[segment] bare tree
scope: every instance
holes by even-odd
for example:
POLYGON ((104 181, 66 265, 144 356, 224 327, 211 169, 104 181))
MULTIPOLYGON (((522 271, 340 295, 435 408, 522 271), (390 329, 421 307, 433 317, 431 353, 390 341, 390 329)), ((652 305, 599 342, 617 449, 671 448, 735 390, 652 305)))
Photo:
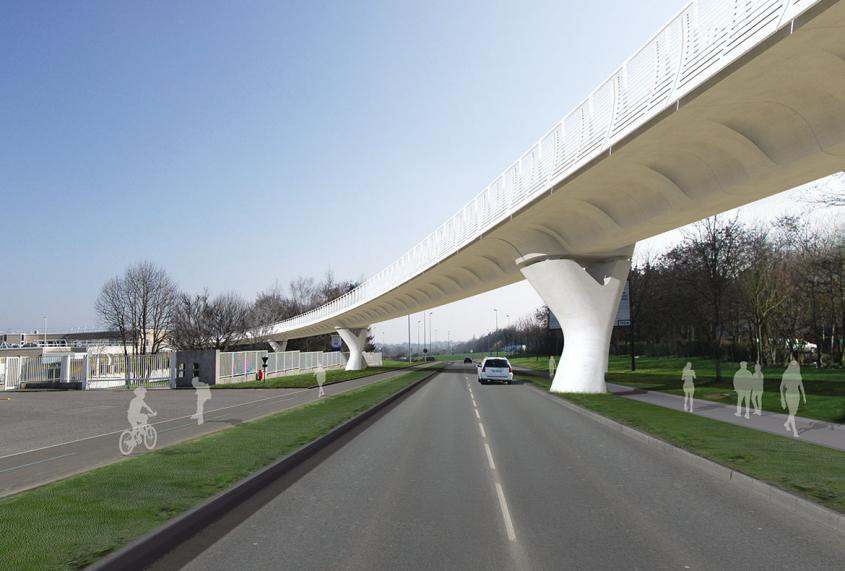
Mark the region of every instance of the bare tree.
POLYGON ((160 350, 169 333, 177 291, 176 285, 163 268, 149 261, 143 261, 128 268, 123 275, 112 278, 102 288, 95 305, 96 310, 103 324, 119 333, 127 355, 130 346, 136 354, 156 353, 160 350))
POLYGON ((200 294, 179 294, 176 306, 171 337, 174 347, 181 349, 214 349, 225 351, 245 337, 250 325, 250 305, 236 293, 230 292, 211 298, 206 290, 200 294))
POLYGON ((721 380, 721 341, 724 334, 725 305, 727 294, 746 265, 747 231, 737 216, 726 220, 718 215, 696 223, 691 231, 685 233, 683 245, 677 250, 678 262, 687 265, 692 270, 689 275, 694 279, 700 292, 710 308, 710 317, 716 373, 716 379, 721 380))
POLYGON ((810 184, 804 200, 811 204, 829 207, 841 207, 845 206, 845 172, 840 172, 810 184))

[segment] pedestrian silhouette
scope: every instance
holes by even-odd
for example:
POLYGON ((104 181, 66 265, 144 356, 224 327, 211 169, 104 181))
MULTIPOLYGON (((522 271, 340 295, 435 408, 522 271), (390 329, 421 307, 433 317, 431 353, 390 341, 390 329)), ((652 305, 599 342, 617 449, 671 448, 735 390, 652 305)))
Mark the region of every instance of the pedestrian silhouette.
POLYGON ((760 416, 762 413, 762 397, 764 390, 764 376, 759 363, 755 363, 751 393, 751 401, 754 407, 754 414, 760 416))
POLYGON ((321 364, 318 365, 315 372, 315 376, 318 384, 319 389, 318 394, 318 398, 325 397, 325 392, 323 386, 325 382, 326 377, 326 373, 324 369, 321 364))
POLYGON ((554 357, 550 355, 549 362, 549 377, 553 379, 556 371, 556 362, 554 357))
POLYGON ((746 407, 744 415, 746 419, 750 418, 749 412, 750 408, 750 402, 751 390, 753 382, 753 375, 747 368, 747 362, 743 361, 740 364, 740 368, 735 374, 733 380, 734 388, 737 393, 737 409, 734 416, 742 416, 742 405, 744 401, 746 407))
POLYGON ((806 402, 806 396, 801 377, 799 363, 794 359, 792 359, 783 374, 780 386, 781 406, 785 409, 788 407, 789 416, 784 424, 786 431, 792 430, 794 437, 799 437, 795 421, 795 415, 799 406, 799 401, 803 398, 804 405, 806 402))
POLYGON ((195 390, 195 394, 197 399, 196 412, 189 418, 197 420, 197 425, 202 425, 204 422, 204 403, 212 398, 210 389, 208 384, 201 381, 198 376, 192 378, 191 383, 195 390))
POLYGON ((684 410, 686 411, 693 412, 694 382, 696 378, 696 374, 692 367, 691 362, 687 362, 682 372, 682 376, 684 395, 684 410))

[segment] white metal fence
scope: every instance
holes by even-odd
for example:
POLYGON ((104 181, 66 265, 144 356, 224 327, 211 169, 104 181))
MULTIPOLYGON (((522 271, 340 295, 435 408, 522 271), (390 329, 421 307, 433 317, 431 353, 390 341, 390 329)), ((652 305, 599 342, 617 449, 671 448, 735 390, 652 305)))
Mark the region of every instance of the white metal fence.
MULTIPOLYGON (((258 372, 263 366, 263 357, 267 357, 267 374, 268 378, 298 373, 316 369, 319 365, 326 369, 344 367, 349 355, 339 352, 309 352, 291 351, 281 352, 253 351, 219 353, 217 359, 217 382, 222 384, 255 380, 258 372)), ((365 360, 369 366, 383 366, 382 353, 364 353, 365 360)))
POLYGON ((423 272, 525 206, 592 159, 604 153, 623 138, 716 74, 820 0, 693 0, 577 107, 553 127, 524 154, 463 208, 391 265, 364 281, 360 286, 322 306, 277 324, 273 333, 282 333, 322 321, 379 296, 423 272))
POLYGON ((173 374, 173 353, 169 352, 140 355, 128 355, 111 353, 91 354, 87 356, 87 388, 106 388, 126 386, 130 387, 145 386, 169 385, 173 374))
POLYGON ((168 385, 173 375, 171 353, 164 353, 143 355, 103 354, 78 354, 70 354, 23 356, 0 356, 0 389, 15 389, 45 383, 79 383, 83 387, 94 389, 98 388, 168 385))

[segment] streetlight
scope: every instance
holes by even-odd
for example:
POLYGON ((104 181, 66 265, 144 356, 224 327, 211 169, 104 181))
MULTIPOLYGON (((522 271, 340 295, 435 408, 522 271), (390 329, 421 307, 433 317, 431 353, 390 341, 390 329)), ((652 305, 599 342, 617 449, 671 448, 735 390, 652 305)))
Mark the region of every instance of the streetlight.
POLYGON ((431 353, 431 344, 432 340, 431 336, 432 328, 432 318, 433 312, 429 312, 429 343, 428 347, 429 351, 427 352, 431 353))
POLYGON ((509 341, 510 315, 506 313, 507 327, 506 325, 505 337, 505 341, 506 347, 508 347, 509 341))
POLYGON ((47 315, 43 316, 44 322, 44 323, 43 344, 45 348, 47 345, 47 315))
POLYGON ((418 351, 418 355, 421 351, 420 338, 420 328, 421 320, 417 320, 417 330, 418 336, 417 334, 418 340, 417 338, 418 351))
MULTIPOLYGON (((498 312, 497 308, 493 308, 493 309, 495 316, 495 332, 497 335, 498 331, 498 312)), ((497 348, 496 355, 497 357, 498 355, 498 350, 497 348)), ((494 340, 495 338, 495 333, 494 335, 494 340)))
POLYGON ((436 328, 434 331, 433 342, 436 342, 437 334, 438 330, 436 328))

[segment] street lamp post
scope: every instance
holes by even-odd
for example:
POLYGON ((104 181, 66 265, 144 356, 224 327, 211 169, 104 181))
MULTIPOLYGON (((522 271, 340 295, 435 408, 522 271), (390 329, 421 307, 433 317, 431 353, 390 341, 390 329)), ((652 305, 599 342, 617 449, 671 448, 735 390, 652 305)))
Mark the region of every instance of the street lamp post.
POLYGON ((432 320, 433 312, 429 312, 429 337, 428 352, 431 353, 432 335, 432 320))
MULTIPOLYGON (((498 312, 497 307, 493 309, 495 316, 495 325, 494 342, 495 344, 495 336, 497 335, 498 331, 498 312)), ((498 347, 496 351, 496 356, 498 356, 498 347)))
POLYGON ((43 316, 44 322, 43 343, 44 347, 48 346, 47 345, 47 316, 43 316))
POLYGON ((417 337, 418 355, 421 351, 420 336, 420 327, 421 321, 417 319, 417 333, 418 333, 417 337))

